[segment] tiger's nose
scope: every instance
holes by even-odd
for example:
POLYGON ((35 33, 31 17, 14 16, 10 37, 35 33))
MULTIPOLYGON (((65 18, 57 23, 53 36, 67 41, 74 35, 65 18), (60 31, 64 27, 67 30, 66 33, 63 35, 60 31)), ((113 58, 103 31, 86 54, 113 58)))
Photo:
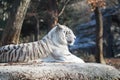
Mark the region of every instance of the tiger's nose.
POLYGON ((72 41, 68 41, 68 43, 72 43, 72 41))

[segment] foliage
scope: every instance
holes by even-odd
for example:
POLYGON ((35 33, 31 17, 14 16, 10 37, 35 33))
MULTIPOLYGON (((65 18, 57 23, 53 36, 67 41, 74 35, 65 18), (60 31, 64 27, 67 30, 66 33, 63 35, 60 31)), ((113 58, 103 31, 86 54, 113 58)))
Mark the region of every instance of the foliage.
POLYGON ((0 19, 4 20, 8 19, 9 13, 10 8, 11 10, 12 4, 14 1, 15 0, 13 0, 0 0, 0 19))
POLYGON ((2 33, 4 27, 5 27, 7 19, 8 19, 10 11, 9 13, 10 9, 11 11, 12 3, 15 1, 13 0, 0 0, 0 38, 2 33))
MULTIPOLYGON (((64 5, 67 1, 69 1, 65 8, 65 9, 61 16, 59 16, 59 23, 64 24, 69 26, 73 29, 75 29, 75 26, 82 23, 88 22, 90 20, 90 16, 91 12, 89 7, 86 2, 88 0, 57 0, 58 2, 58 12, 62 12, 61 11, 64 5)), ((40 34, 41 34, 48 30, 46 30, 48 26, 46 25, 47 13, 47 0, 31 0, 31 3, 29 9, 28 7, 28 12, 27 12, 25 20, 26 19, 27 19, 33 16, 33 15, 37 15, 38 19, 39 17, 40 25, 40 34)), ((5 26, 6 24, 7 19, 9 16, 10 11, 13 3, 15 0, 0 0, 0 28, 5 26)), ((114 5, 112 4, 117 4, 117 0, 106 0, 107 4, 105 5, 110 6, 114 5)), ((29 20, 31 24, 34 21, 30 20, 29 20)), ((25 27, 24 25, 23 23, 23 27, 25 27)), ((100 0, 95 0, 98 1, 100 0)))
POLYGON ((105 0, 87 0, 87 3, 90 4, 91 10, 94 11, 96 7, 100 7, 105 8, 106 6, 105 0))

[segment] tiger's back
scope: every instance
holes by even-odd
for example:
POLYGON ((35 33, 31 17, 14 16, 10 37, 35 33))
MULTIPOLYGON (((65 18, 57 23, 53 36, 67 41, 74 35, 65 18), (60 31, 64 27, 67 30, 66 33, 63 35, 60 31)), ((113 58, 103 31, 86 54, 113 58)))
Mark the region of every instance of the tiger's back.
POLYGON ((48 47, 49 47, 47 43, 45 41, 41 40, 39 41, 28 43, 24 43, 15 45, 13 44, 7 45, 0 48, 0 61, 1 63, 12 62, 26 62, 40 58, 44 57, 48 55, 49 55, 50 51, 48 47))

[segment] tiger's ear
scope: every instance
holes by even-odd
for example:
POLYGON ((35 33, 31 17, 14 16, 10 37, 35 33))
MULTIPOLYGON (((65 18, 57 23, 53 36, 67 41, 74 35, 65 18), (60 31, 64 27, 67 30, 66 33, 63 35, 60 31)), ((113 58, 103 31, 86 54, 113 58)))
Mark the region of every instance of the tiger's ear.
POLYGON ((64 27, 58 23, 57 22, 57 26, 56 24, 57 28, 62 29, 64 27))

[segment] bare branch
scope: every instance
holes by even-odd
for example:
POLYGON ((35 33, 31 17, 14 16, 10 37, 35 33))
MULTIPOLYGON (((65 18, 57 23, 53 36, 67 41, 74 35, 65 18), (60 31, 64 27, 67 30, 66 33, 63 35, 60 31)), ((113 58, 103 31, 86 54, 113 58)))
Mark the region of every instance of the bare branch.
POLYGON ((70 0, 67 0, 64 5, 62 9, 58 15, 58 17, 61 16, 64 11, 66 6, 70 0))

